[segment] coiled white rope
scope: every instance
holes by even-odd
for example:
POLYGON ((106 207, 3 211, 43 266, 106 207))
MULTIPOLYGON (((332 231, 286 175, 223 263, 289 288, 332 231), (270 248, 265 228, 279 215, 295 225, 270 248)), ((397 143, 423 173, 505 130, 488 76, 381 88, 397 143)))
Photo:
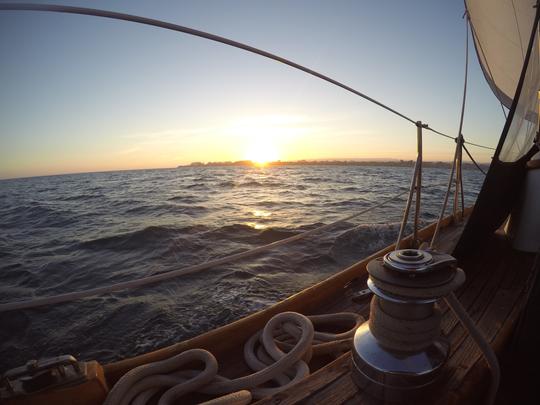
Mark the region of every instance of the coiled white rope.
POLYGON ((200 349, 189 350, 165 360, 139 366, 126 373, 114 386, 109 393, 104 405, 144 405, 160 391, 165 390, 159 399, 158 405, 169 405, 182 396, 191 392, 198 392, 214 395, 226 395, 204 404, 247 404, 254 398, 261 398, 278 393, 294 385, 310 373, 308 363, 313 354, 345 351, 349 349, 351 340, 357 327, 365 320, 355 313, 343 313, 307 316, 294 312, 283 312, 272 317, 262 331, 257 332, 244 345, 244 359, 254 373, 233 380, 217 375, 218 366, 217 361, 210 352, 200 349), (315 327, 325 324, 344 327, 345 331, 340 333, 331 333, 315 331, 315 327), (203 370, 181 370, 182 366, 194 361, 201 361, 204 365, 203 370), (278 387, 260 387, 271 381, 275 382, 278 387))

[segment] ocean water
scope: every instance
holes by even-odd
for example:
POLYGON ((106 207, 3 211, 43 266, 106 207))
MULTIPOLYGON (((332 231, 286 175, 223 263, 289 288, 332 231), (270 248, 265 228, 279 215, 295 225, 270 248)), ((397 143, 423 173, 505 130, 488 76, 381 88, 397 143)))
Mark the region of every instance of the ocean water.
MULTIPOLYGON (((102 286, 181 268, 269 243, 336 220, 377 203, 408 188, 412 168, 398 167, 325 166, 288 166, 271 168, 214 167, 127 171, 54 176, 0 181, 0 302, 9 302, 102 286)), ((252 258, 138 289, 28 310, 0 313, 0 372, 34 358, 71 353, 81 359, 96 359, 104 363, 146 352, 186 339, 266 307, 337 272, 369 254, 395 241, 404 204, 403 198, 330 230, 252 258)), ((425 168, 422 219, 427 224, 438 217, 449 169, 425 168)), ((463 178, 467 204, 473 203, 484 177, 476 171, 465 170, 463 178)))

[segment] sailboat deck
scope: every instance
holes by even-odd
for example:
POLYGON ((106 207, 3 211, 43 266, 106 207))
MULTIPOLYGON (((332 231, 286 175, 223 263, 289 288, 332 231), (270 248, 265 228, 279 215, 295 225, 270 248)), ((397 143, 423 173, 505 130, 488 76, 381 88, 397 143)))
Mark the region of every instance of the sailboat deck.
MULTIPOLYGON (((478 327, 496 350, 506 341, 520 310, 529 272, 533 258, 531 254, 515 251, 501 235, 495 235, 492 239, 476 250, 475 256, 459 264, 467 274, 467 281, 456 294, 478 327)), ((452 313, 441 303, 444 312, 443 323, 443 334, 449 339, 451 346, 450 358, 447 364, 445 381, 438 404, 462 403, 465 397, 469 403, 475 403, 487 388, 489 383, 489 372, 480 351, 452 313)), ((256 404, 316 404, 320 403, 343 404, 383 404, 383 401, 375 400, 357 387, 351 379, 351 365, 349 352, 345 354, 323 367, 295 386, 270 398, 260 400, 256 404)), ((342 301, 333 303, 322 311, 358 311, 367 317, 369 306, 369 299, 360 305, 351 300, 360 284, 365 285, 365 280, 359 280, 349 285, 342 301)), ((452 249, 456 238, 447 233, 442 240, 444 246, 439 247, 447 251, 452 249)), ((452 233, 459 234, 461 227, 455 227, 452 233)))

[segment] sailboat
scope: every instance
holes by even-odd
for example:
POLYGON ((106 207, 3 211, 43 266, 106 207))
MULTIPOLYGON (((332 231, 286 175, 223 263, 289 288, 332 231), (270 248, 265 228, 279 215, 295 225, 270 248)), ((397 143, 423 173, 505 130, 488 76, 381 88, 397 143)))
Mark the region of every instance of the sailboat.
MULTIPOLYGON (((411 122, 417 128, 418 154, 397 242, 334 275, 266 309, 193 338, 146 354, 107 364, 91 361, 79 361, 68 354, 54 358, 30 360, 27 364, 4 372, 0 384, 1 404, 175 404, 194 403, 217 404, 272 404, 319 403, 342 404, 422 403, 444 404, 511 403, 538 403, 540 396, 530 382, 538 377, 539 335, 535 326, 539 311, 540 285, 537 275, 540 268, 540 167, 538 153, 538 91, 540 87, 540 64, 538 28, 540 12, 535 0, 465 0, 466 14, 478 58, 486 79, 507 117, 480 193, 474 207, 460 207, 462 153, 472 144, 458 131, 452 168, 438 221, 420 229, 419 218, 422 184, 422 132, 429 131, 448 136, 391 108, 378 101, 327 76, 273 54, 222 37, 160 21, 101 10, 41 4, 0 3, 0 12, 19 10, 83 14, 153 25, 213 40, 282 62, 354 93, 411 122), (455 189, 452 215, 444 216, 452 185, 455 189), (410 211, 414 217, 413 234, 404 236, 410 211)), ((257 254, 300 238, 303 234, 197 266, 115 285, 25 301, 0 304, 2 313, 49 305, 163 281, 257 254)), ((329 224, 308 233, 323 231, 329 224)))

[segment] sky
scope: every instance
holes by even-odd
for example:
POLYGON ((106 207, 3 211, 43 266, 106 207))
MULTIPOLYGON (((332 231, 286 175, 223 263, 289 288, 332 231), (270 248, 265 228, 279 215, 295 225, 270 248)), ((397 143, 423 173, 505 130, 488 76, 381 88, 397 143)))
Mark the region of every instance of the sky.
MULTIPOLYGON (((0 11, 0 178, 127 169, 174 167, 196 161, 334 159, 414 159, 416 147, 416 126, 344 90, 279 63, 211 41, 153 27, 94 17, 37 12, 0 11)), ((464 6, 461 0, 307 1, 118 1, 56 1, 63 4, 107 9, 159 19, 228 37, 288 58, 338 80, 413 118, 451 135, 457 135, 463 87, 465 40, 464 6)), ((500 106, 485 81, 471 45, 467 107, 463 133, 471 141, 495 147, 505 121, 500 106)), ((424 138, 424 160, 452 160, 454 142, 426 132, 424 138)), ((491 151, 470 147, 472 153, 481 163, 490 161, 491 151)))

